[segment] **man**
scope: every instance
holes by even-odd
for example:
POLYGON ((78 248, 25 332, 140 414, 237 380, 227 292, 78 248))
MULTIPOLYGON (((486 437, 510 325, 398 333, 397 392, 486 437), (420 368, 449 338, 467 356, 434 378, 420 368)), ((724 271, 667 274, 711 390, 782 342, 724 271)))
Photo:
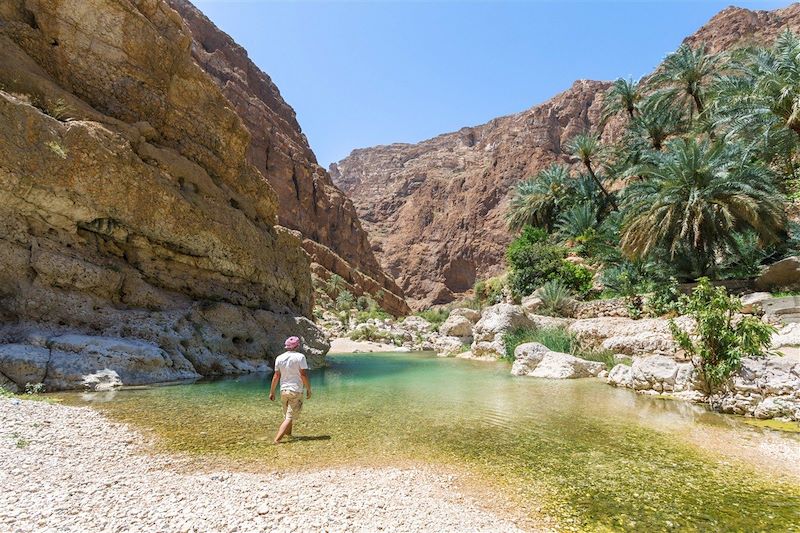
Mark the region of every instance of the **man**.
POLYGON ((296 350, 300 347, 300 338, 293 336, 286 339, 284 346, 288 350, 276 358, 274 375, 271 384, 269 399, 274 402, 276 385, 280 382, 280 391, 281 401, 285 418, 276 435, 274 441, 277 445, 285 435, 291 436, 293 423, 302 410, 303 400, 302 395, 304 385, 306 392, 306 398, 311 399, 311 388, 307 373, 308 366, 305 356, 296 350))

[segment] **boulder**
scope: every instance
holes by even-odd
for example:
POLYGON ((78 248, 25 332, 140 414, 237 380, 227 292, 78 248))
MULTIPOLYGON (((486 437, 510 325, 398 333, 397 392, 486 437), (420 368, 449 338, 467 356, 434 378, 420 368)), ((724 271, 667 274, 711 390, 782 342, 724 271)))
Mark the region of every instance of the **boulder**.
POLYGON ((772 336, 772 348, 777 350, 783 348, 800 346, 800 323, 791 323, 776 331, 772 336))
POLYGON ((534 323, 525 313, 521 306, 504 303, 499 303, 484 310, 480 319, 476 324, 473 330, 474 337, 476 341, 492 341, 498 336, 506 332, 514 329, 523 327, 528 328, 534 327, 534 323))
POLYGON ((475 341, 471 346, 470 352, 474 358, 481 359, 498 359, 505 356, 505 347, 501 337, 496 340, 488 341, 475 341))
POLYGON ((543 315, 528 314, 528 318, 532 321, 535 327, 540 328, 565 328, 574 322, 574 319, 569 318, 555 317, 543 315))
POLYGON ((800 399, 787 396, 788 397, 770 397, 766 398, 757 405, 753 411, 753 416, 760 419, 783 418, 788 418, 794 420, 800 420, 800 399))
MULTIPOLYGON (((584 344, 631 356, 648 356, 654 354, 674 356, 678 353, 679 349, 673 338, 669 325, 669 320, 657 318, 637 320, 619 317, 605 317, 600 318, 576 320, 568 326, 568 330, 575 335, 584 344)), ((694 324, 693 320, 689 317, 682 316, 675 319, 676 324, 684 330, 691 330, 694 324)))
POLYGON ((404 328, 410 331, 422 333, 426 333, 432 331, 432 325, 428 321, 421 317, 413 315, 407 317, 403 320, 402 324, 404 328))
POLYGON ((740 298, 742 305, 741 312, 745 314, 751 314, 755 312, 757 308, 759 308, 762 303, 772 298, 772 294, 768 292, 756 292, 743 295, 740 298))
POLYGON ((663 356, 653 356, 651 357, 636 359, 631 366, 631 379, 632 387, 636 390, 654 390, 658 392, 668 392, 673 390, 675 385, 678 371, 678 364, 671 358, 663 356))
POLYGON ((477 322, 481 317, 480 311, 468 308, 457 308, 450 311, 449 317, 457 316, 461 316, 466 318, 473 324, 477 322))
POLYGON ((439 333, 445 336, 467 338, 472 338, 472 334, 473 322, 466 317, 461 315, 455 315, 451 314, 443 324, 439 327, 439 333))
POLYGON ((515 360, 511 373, 517 376, 527 376, 554 379, 570 379, 590 377, 595 377, 605 370, 605 365, 599 362, 589 361, 568 354, 551 351, 541 344, 535 343, 529 343, 519 346, 515 351, 515 360))
POLYGON ((47 366, 50 359, 50 350, 46 348, 22 344, 8 344, 0 346, 0 373, 16 384, 21 390, 28 383, 35 384, 42 383, 47 373, 47 366))
POLYGON ((542 308, 543 304, 543 300, 536 295, 531 295, 523 298, 521 302, 522 308, 528 313, 534 313, 542 308))
POLYGON ((628 365, 622 364, 618 364, 609 371, 607 378, 608 383, 614 386, 632 388, 632 368, 628 365))
POLYGON ((70 389, 83 387, 86 378, 103 370, 114 371, 123 384, 130 385, 157 382, 166 382, 196 379, 200 377, 191 367, 181 367, 174 362, 165 351, 154 345, 143 341, 128 339, 79 335, 63 335, 49 340, 51 356, 47 375, 43 381, 48 390, 70 389))
POLYGON ((800 256, 792 256, 779 261, 764 268, 764 269, 756 280, 755 285, 758 290, 766 291, 783 289, 788 290, 800 289, 800 256))
POLYGON ((436 336, 432 342, 434 350, 436 351, 438 356, 445 357, 450 357, 466 351, 465 344, 460 337, 446 336, 436 336))

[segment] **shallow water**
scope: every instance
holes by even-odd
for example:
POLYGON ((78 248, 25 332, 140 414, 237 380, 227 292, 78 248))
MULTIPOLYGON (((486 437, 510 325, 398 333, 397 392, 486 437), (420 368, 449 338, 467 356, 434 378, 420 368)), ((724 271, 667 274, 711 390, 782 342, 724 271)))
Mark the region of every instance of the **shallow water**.
POLYGON ((120 391, 106 394, 61 395, 68 404, 90 402, 112 416, 153 431, 166 450, 198 454, 198 461, 232 460, 253 468, 317 467, 344 464, 388 464, 417 461, 463 468, 476 477, 486 492, 521 506, 530 516, 555 516, 564 529, 597 530, 800 531, 800 477, 782 476, 779 461, 761 460, 756 448, 766 438, 794 452, 800 445, 800 435, 749 426, 742 419, 717 415, 683 402, 654 399, 611 387, 596 380, 558 381, 510 377, 508 365, 439 358, 423 354, 332 355, 329 368, 312 372, 313 395, 294 431, 301 439, 276 447, 270 441, 280 420, 280 405, 267 399, 269 376, 254 376, 194 384, 120 391), (757 468, 749 463, 758 458, 757 468))

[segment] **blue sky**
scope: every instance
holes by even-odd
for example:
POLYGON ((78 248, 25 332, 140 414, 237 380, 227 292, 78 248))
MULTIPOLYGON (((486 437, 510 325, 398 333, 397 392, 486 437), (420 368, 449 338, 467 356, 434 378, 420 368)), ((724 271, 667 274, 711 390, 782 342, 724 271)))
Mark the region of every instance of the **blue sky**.
MULTIPOLYGON (((662 57, 730 2, 700 0, 627 2, 623 1, 436 1, 376 2, 195 0, 196 5, 220 27, 247 49, 252 59, 277 83, 285 100, 292 106, 322 166, 345 157, 354 148, 399 142, 414 142, 525 109, 569 87, 575 79, 611 79, 622 76, 638 77, 652 70, 662 57)), ((736 1, 737 6, 766 10, 789 5, 789 1, 736 1)))

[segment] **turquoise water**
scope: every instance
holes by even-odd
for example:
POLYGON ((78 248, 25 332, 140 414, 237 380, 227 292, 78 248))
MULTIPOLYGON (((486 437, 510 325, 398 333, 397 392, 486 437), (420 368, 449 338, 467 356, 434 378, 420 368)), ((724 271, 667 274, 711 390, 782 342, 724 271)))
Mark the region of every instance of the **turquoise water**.
POLYGON ((362 464, 427 463, 466 472, 476 490, 534 517, 554 516, 564 529, 593 530, 800 531, 800 485, 795 477, 781 475, 767 463, 751 467, 753 449, 767 436, 787 446, 800 446, 800 434, 778 433, 744 424, 742 419, 714 414, 686 403, 649 398, 593 380, 558 381, 511 377, 507 364, 441 359, 424 353, 330 356, 330 367, 312 372, 313 398, 306 403, 292 442, 275 447, 270 443, 281 417, 279 403, 267 400, 269 375, 192 384, 86 395, 62 395, 66 403, 90 402, 113 416, 154 432, 164 450, 195 454, 200 464, 228 461, 253 470, 362 464))

